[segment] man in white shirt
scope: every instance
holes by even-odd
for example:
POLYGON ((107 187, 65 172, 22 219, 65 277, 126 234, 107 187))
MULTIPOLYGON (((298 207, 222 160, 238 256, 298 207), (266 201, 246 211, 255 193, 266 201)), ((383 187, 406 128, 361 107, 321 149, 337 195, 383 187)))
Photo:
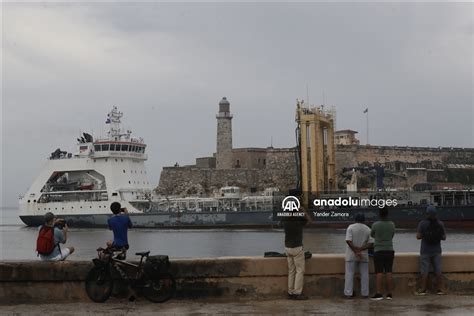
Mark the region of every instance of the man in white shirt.
POLYGON ((345 282, 344 295, 349 298, 354 297, 353 286, 354 273, 357 267, 358 267, 361 280, 361 296, 367 298, 369 294, 369 276, 368 253, 368 249, 373 245, 373 241, 370 235, 370 228, 364 224, 365 220, 365 215, 360 213, 355 216, 355 223, 350 225, 349 226, 346 231, 346 240, 345 265, 345 282))

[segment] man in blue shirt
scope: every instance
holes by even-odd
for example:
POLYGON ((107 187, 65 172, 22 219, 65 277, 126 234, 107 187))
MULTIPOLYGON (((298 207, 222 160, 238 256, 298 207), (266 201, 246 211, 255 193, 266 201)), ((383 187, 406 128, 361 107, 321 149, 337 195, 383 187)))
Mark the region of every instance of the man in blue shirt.
POLYGON ((107 246, 119 249, 123 248, 127 249, 129 248, 128 239, 128 228, 132 227, 131 221, 128 215, 128 212, 126 208, 121 208, 121 204, 117 202, 113 202, 110 207, 110 208, 114 215, 108 219, 108 223, 109 229, 113 230, 114 240, 107 243, 107 246))

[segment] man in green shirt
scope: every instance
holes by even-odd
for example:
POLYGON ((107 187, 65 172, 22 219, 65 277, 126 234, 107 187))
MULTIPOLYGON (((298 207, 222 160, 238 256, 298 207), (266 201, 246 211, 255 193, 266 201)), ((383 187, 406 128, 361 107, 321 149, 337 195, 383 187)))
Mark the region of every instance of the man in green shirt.
POLYGON ((375 300, 383 300, 382 280, 384 271, 386 274, 386 282, 387 292, 386 299, 391 300, 392 298, 392 269, 394 257, 393 239, 395 232, 395 226, 393 222, 388 220, 388 210, 385 208, 379 210, 379 214, 380 220, 373 224, 371 230, 371 235, 374 239, 374 263, 376 275, 376 294, 370 299, 375 300))

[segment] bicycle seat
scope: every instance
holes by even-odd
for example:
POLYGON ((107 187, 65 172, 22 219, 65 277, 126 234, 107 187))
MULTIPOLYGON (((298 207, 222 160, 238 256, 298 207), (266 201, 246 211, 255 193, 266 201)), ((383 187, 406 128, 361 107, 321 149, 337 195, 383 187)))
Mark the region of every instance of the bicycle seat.
POLYGON ((148 256, 150 253, 150 251, 145 251, 147 252, 137 252, 136 255, 139 256, 143 256, 141 257, 148 256))

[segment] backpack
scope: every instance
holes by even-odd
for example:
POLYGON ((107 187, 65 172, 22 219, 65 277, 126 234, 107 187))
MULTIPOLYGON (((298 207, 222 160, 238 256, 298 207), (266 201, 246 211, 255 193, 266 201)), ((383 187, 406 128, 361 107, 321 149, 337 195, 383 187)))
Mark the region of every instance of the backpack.
POLYGON ((423 235, 423 240, 431 244, 435 244, 441 241, 444 232, 443 228, 437 219, 431 219, 429 220, 429 224, 426 229, 426 230, 423 235))
POLYGON ((40 230, 37 239, 37 244, 36 249, 39 255, 50 255, 53 251, 56 245, 55 246, 54 239, 54 227, 43 226, 40 230))
POLYGON ((163 275, 169 273, 170 264, 169 257, 165 255, 158 255, 154 256, 149 256, 146 260, 144 267, 145 273, 151 278, 158 278, 163 275))

